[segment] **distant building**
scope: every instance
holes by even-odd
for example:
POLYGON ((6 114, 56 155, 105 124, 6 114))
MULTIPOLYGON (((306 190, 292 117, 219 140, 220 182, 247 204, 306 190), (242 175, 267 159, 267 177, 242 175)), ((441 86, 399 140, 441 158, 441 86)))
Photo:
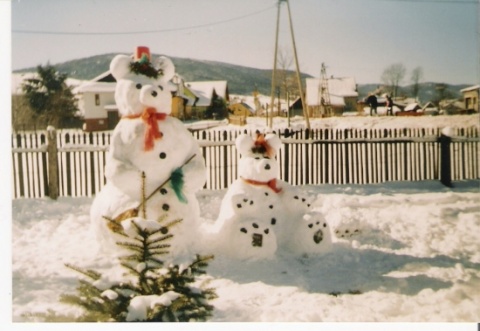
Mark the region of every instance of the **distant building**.
POLYGON ((218 108, 221 108, 221 104, 225 105, 225 111, 226 109, 226 105, 229 100, 229 93, 227 81, 202 81, 198 82, 185 82, 183 88, 190 93, 193 97, 189 97, 185 105, 186 117, 196 119, 203 119, 211 116, 215 117, 217 115, 207 113, 208 109, 216 106, 215 103, 219 104, 218 108))
POLYGON ((480 85, 476 85, 460 90, 460 91, 463 95, 464 101, 464 105, 467 112, 479 112, 479 105, 480 101, 479 95, 480 89, 480 85))
MULTIPOLYGON (((353 112, 357 111, 357 103, 358 95, 357 86, 354 78, 350 77, 336 78, 332 77, 327 79, 328 95, 331 107, 335 115, 341 115, 345 112, 353 112)), ((308 109, 310 115, 314 117, 326 114, 325 107, 325 100, 322 96, 322 79, 316 78, 306 78, 306 102, 308 109)))
POLYGON ((255 110, 246 103, 244 102, 237 102, 239 103, 230 104, 228 108, 229 109, 229 113, 235 116, 240 116, 249 117, 254 115, 255 111, 255 110))
POLYGON ((84 120, 83 129, 88 132, 95 131, 112 130, 118 122, 119 118, 118 109, 116 105, 114 95, 116 83, 115 78, 108 72, 106 72, 89 81, 85 82, 76 88, 74 91, 78 99, 78 106, 80 110, 80 113, 84 120))

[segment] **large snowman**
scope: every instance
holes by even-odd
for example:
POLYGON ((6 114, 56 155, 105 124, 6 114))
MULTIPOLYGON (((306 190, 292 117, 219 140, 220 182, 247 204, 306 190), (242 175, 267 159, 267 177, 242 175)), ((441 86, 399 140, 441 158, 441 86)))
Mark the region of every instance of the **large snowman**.
POLYGON ((297 254, 320 253, 328 251, 331 245, 331 238, 329 226, 320 213, 313 211, 312 198, 305 194, 299 189, 277 178, 279 173, 279 165, 275 157, 281 146, 281 142, 278 136, 272 133, 264 134, 257 133, 255 140, 247 134, 240 135, 236 140, 236 147, 241 155, 238 166, 239 178, 232 183, 222 201, 219 215, 213 230, 219 252, 228 256, 243 259, 254 259, 273 258, 276 254, 289 253, 297 254))
POLYGON ((91 221, 99 237, 104 252, 116 254, 118 250, 116 243, 119 239, 112 230, 112 219, 120 223, 123 214, 129 214, 133 211, 138 213, 143 212, 148 219, 160 221, 167 226, 181 219, 181 222, 167 229, 175 236, 171 239, 170 256, 181 256, 188 253, 197 234, 199 214, 199 208, 195 193, 203 187, 206 179, 205 164, 196 141, 180 121, 170 116, 173 85, 170 81, 176 71, 170 59, 161 57, 151 60, 148 48, 138 47, 134 56, 118 55, 111 61, 110 70, 117 82, 115 93, 115 99, 121 118, 113 132, 106 161, 105 174, 107 183, 95 199, 91 208, 91 221))

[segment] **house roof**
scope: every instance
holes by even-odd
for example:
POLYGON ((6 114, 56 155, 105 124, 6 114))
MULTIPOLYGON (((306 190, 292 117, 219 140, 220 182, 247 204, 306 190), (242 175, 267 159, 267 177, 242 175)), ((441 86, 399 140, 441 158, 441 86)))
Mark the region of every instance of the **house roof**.
MULTIPOLYGON (((345 77, 341 78, 327 78, 328 89, 330 97, 330 102, 332 105, 341 106, 345 105, 344 98, 347 97, 358 97, 358 93, 356 90, 356 83, 354 77, 345 77)), ((320 92, 322 79, 316 78, 306 78, 306 101, 307 105, 312 106, 319 105, 320 99, 319 94, 320 92)))
POLYGON ((421 108, 418 103, 411 103, 407 105, 404 110, 407 111, 412 111, 418 109, 420 109, 421 108))
MULTIPOLYGON (((198 106, 210 106, 213 94, 213 90, 222 99, 226 100, 228 95, 227 86, 227 81, 201 81, 197 82, 186 82, 185 85, 189 90, 196 95, 198 99, 195 105, 198 106)), ((189 99, 187 104, 191 106, 194 102, 193 100, 189 99)))
POLYGON ((463 92, 461 93, 471 91, 478 90, 480 89, 480 85, 473 85, 475 86, 471 86, 460 90, 460 92, 463 92))
POLYGON ((115 90, 116 84, 112 84, 111 82, 107 82, 87 81, 89 82, 85 82, 76 88, 75 91, 76 93, 97 92, 99 93, 104 92, 115 92, 115 90))
POLYGON ((422 108, 423 110, 430 109, 437 109, 437 107, 431 102, 427 102, 422 108))

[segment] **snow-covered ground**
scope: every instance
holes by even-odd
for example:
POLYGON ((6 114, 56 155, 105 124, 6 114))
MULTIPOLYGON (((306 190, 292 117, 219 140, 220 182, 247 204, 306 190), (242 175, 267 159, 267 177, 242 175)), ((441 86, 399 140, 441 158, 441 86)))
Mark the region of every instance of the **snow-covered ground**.
MULTIPOLYGON (((468 127, 475 126, 480 127, 480 118, 478 114, 473 115, 432 116, 385 116, 381 115, 377 116, 354 116, 332 117, 319 119, 315 118, 310 119, 310 128, 331 128, 344 129, 348 128, 374 129, 413 128, 433 128, 456 127, 468 127)), ((247 127, 262 130, 264 129, 266 122, 265 118, 257 117, 249 117, 247 120, 247 127)), ((290 123, 290 128, 294 130, 305 128, 305 121, 303 117, 296 116, 291 118, 290 123)), ((288 127, 286 118, 273 117, 273 128, 283 129, 288 127)), ((230 127, 238 128, 238 126, 232 126, 230 127)))
MULTIPOLYGON (((456 183, 454 188, 447 188, 436 182, 413 182, 341 186, 308 186, 302 187, 316 198, 314 204, 315 209, 323 213, 332 226, 355 224, 362 229, 361 235, 348 239, 335 239, 332 252, 322 256, 279 256, 272 261, 240 262, 222 257, 221 252, 213 252, 217 256, 208 269, 219 298, 212 302, 216 309, 211 321, 252 322, 478 322, 480 318, 480 188, 479 180, 456 183)), ((12 221, 6 232, 11 231, 12 281, 11 315, 14 322, 26 321, 22 314, 52 309, 60 313, 73 312, 77 309, 58 302, 60 293, 74 293, 78 279, 78 274, 64 267, 64 262, 100 271, 107 270, 113 264, 109 258, 97 255, 98 246, 89 224, 89 210, 93 199, 61 197, 56 201, 48 199, 18 199, 12 201, 12 221)), ((457 127, 479 126, 478 115, 468 116, 446 116, 405 118, 391 117, 372 117, 332 118, 312 121, 312 127, 360 128, 457 127)), ((218 216, 221 200, 227 190, 212 191, 205 190, 198 193, 203 223, 213 223, 218 216)), ((248 128, 263 129, 265 119, 249 118, 248 128)), ((292 128, 302 128, 305 122, 299 118, 292 118, 292 128)), ((285 119, 274 119, 274 128, 286 127, 285 119)), ((16 327, 28 325, 23 323, 13 323, 16 327)), ((467 330, 458 325, 457 330, 467 330)))
MULTIPOLYGON (((308 322, 476 322, 480 319, 480 206, 479 182, 460 182, 451 190, 435 182, 411 183, 396 183, 362 186, 306 186, 306 190, 316 197, 314 207, 323 213, 331 224, 355 223, 361 227, 362 235, 346 240, 335 239, 333 250, 325 256, 293 257, 278 257, 271 261, 241 262, 224 258, 219 253, 208 269, 219 298, 213 301, 216 309, 211 321, 308 322)), ((112 262, 107 258, 95 255, 98 247, 89 225, 88 213, 91 203, 89 198, 63 198, 55 201, 47 199, 19 199, 13 201, 12 247, 13 321, 24 321, 22 314, 50 309, 65 313, 75 310, 58 302, 59 293, 74 293, 78 275, 63 266, 68 263, 97 270, 108 268, 112 262)), ((198 194, 204 222, 213 222, 218 215, 221 200, 226 191, 205 191, 198 194)))

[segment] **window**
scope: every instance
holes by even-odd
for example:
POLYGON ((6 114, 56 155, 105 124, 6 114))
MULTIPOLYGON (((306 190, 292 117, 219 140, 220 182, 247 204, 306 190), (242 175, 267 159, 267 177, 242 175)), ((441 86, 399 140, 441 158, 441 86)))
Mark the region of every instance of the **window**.
POLYGON ((100 96, 99 94, 95 94, 95 105, 98 106, 100 105, 100 96))

